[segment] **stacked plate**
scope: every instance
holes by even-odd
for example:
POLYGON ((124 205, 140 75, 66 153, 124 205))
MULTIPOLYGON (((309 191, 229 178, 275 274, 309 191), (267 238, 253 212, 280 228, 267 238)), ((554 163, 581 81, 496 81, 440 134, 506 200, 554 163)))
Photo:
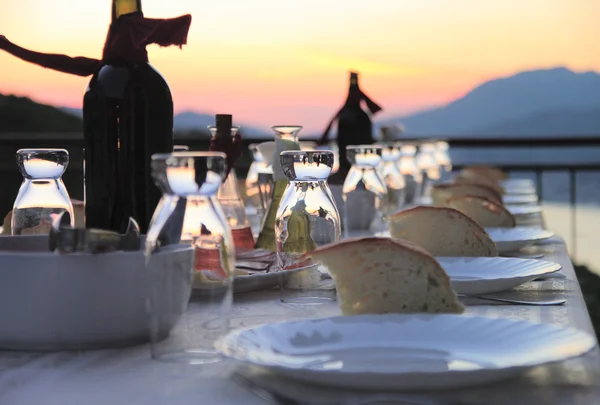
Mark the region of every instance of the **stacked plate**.
POLYGON ((260 367, 276 374, 311 384, 356 389, 387 390, 408 390, 456 388, 493 382, 516 376, 540 365, 570 359, 584 354, 595 348, 595 338, 587 333, 571 329, 499 318, 489 318, 454 315, 410 315, 391 314, 339 317, 264 325, 252 329, 234 331, 216 343, 217 348, 223 355, 241 362, 260 367))

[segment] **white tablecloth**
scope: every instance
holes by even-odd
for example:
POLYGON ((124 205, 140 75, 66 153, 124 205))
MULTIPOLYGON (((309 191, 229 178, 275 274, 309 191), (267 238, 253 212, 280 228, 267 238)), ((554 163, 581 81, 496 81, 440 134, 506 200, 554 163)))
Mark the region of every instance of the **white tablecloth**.
MULTIPOLYGON (((125 349, 69 353, 32 353, 0 352, 0 405, 43 405, 172 404, 260 404, 266 402, 230 381, 229 376, 238 366, 230 361, 208 366, 184 366, 176 364, 167 364, 151 360, 148 347, 144 345, 125 349)), ((577 360, 540 368, 519 379, 491 386, 438 394, 445 398, 462 398, 485 404, 589 404, 600 403, 600 358, 597 347, 593 352, 577 360)), ((465 315, 500 317, 546 323, 579 329, 594 333, 572 265, 561 240, 555 238, 554 243, 536 248, 545 253, 545 259, 561 263, 567 279, 551 279, 529 283, 508 294, 524 297, 567 297, 567 304, 563 306, 542 307, 507 305, 492 305, 487 301, 472 301, 465 315)), ((236 295, 232 321, 232 327, 247 327, 269 322, 340 315, 336 303, 300 308, 292 307, 278 301, 278 291, 263 291, 236 295)), ((355 393, 340 393, 288 384, 269 375, 267 382, 277 388, 317 403, 335 404, 340 402, 344 395, 355 397, 355 393)), ((254 377, 260 382, 261 374, 254 377)))

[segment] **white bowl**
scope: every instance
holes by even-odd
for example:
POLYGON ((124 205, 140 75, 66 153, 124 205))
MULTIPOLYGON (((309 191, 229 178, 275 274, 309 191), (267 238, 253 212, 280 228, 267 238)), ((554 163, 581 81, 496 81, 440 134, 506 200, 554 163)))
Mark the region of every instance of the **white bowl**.
POLYGON ((26 236, 0 236, 0 349, 45 351, 54 350, 83 350, 125 346, 147 342, 149 335, 149 317, 147 302, 148 291, 150 287, 169 289, 156 304, 157 310, 173 314, 169 321, 160 325, 162 335, 166 336, 185 310, 191 293, 193 273, 193 247, 178 245, 165 249, 154 257, 151 268, 146 269, 143 251, 106 253, 97 255, 85 254, 61 255, 48 251, 48 237, 44 235, 26 236), (171 283, 161 284, 167 276, 171 283))

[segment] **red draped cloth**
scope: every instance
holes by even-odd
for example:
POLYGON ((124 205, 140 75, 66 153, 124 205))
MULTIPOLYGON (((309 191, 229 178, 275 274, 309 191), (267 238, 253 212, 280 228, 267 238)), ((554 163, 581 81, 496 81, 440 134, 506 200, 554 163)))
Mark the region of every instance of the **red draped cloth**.
POLYGON ((12 43, 5 37, 0 34, 0 48, 20 59, 43 67, 70 74, 81 76, 91 76, 102 66, 103 62, 113 58, 119 58, 146 63, 147 59, 146 45, 157 44, 162 47, 176 45, 180 47, 186 43, 192 15, 186 15, 170 19, 155 19, 145 18, 141 12, 134 12, 120 17, 110 26, 103 52, 102 60, 84 57, 70 57, 65 55, 40 53, 26 49, 12 43))

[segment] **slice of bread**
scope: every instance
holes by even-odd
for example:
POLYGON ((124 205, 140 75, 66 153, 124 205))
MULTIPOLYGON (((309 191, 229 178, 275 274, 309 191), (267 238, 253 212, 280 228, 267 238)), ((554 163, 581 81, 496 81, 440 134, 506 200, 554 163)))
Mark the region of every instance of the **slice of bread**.
POLYGON ((500 169, 494 167, 481 165, 475 165, 471 166, 467 166, 460 172, 467 176, 470 174, 477 174, 488 178, 497 182, 507 179, 508 175, 500 169))
POLYGON ((515 218, 506 208, 484 198, 472 196, 458 196, 449 199, 446 204, 449 208, 456 209, 469 217, 483 227, 496 227, 511 228, 516 226, 516 222, 515 218))
POLYGON ((497 194, 502 196, 506 194, 506 192, 502 186, 497 182, 493 180, 483 176, 479 174, 475 174, 467 176, 463 174, 458 174, 453 180, 454 184, 471 184, 482 185, 490 188, 494 190, 497 194))
POLYGON ((322 247, 306 254, 326 266, 334 281, 339 295, 339 303, 341 311, 344 315, 397 313, 462 313, 464 308, 457 298, 451 286, 449 277, 435 259, 422 249, 407 242, 388 238, 369 237, 349 239, 322 247))
POLYGON ((502 196, 491 188, 481 184, 467 183, 462 184, 439 184, 432 187, 431 194, 433 205, 443 207, 450 198, 458 196, 477 196, 485 198, 498 204, 503 205, 502 200, 502 196))
POLYGON ((390 217, 390 233, 393 238, 406 240, 423 248, 433 256, 456 256, 485 257, 498 256, 498 248, 485 230, 472 219, 455 209, 443 207, 432 207, 418 206, 395 214, 390 217))

